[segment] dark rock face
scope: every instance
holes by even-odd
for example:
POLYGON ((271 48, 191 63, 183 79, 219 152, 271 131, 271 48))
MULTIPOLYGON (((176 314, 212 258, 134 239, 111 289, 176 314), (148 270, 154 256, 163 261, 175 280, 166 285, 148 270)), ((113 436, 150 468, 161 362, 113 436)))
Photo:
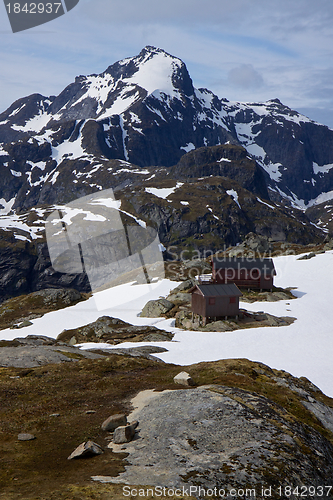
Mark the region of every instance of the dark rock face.
POLYGON ((0 296, 2 300, 14 296, 20 295, 24 293, 28 293, 31 289, 30 279, 32 270, 37 258, 33 249, 27 244, 11 243, 13 244, 0 248, 0 296))
POLYGON ((228 178, 235 181, 242 187, 251 192, 268 200, 269 198, 265 177, 262 169, 258 166, 254 160, 249 157, 247 151, 242 147, 228 144, 214 147, 205 147, 196 149, 183 156, 177 165, 171 171, 170 175, 180 179, 187 179, 214 176, 219 176, 228 178))
POLYGON ((82 292, 90 292, 91 290, 88 278, 86 273, 72 274, 66 274, 57 272, 52 268, 47 246, 47 243, 41 243, 36 245, 37 258, 31 270, 31 276, 30 285, 31 291, 41 290, 47 288, 55 288, 59 287, 64 288, 72 288, 82 292))
MULTIPOLYGON (((278 241, 291 241, 306 244, 312 240, 321 241, 322 237, 321 231, 310 224, 303 212, 285 207, 273 202, 267 202, 256 194, 241 186, 239 182, 233 181, 224 177, 211 177, 199 178, 195 177, 181 184, 175 181, 147 182, 141 187, 123 189, 121 198, 124 209, 142 219, 157 229, 162 243, 167 249, 166 258, 171 259, 190 259, 195 256, 203 255, 205 251, 212 252, 241 243, 250 231, 278 241), (165 198, 160 198, 158 189, 172 186, 176 189, 165 198)), ((251 182, 251 177, 245 177, 243 183, 251 182)))
POLYGON ((86 273, 76 274, 64 274, 55 272, 52 268, 46 242, 38 243, 16 239, 10 232, 4 234, 0 234, 0 303, 9 298, 14 297, 49 288, 53 289, 56 288, 75 289, 82 292, 90 292, 91 290, 86 273))

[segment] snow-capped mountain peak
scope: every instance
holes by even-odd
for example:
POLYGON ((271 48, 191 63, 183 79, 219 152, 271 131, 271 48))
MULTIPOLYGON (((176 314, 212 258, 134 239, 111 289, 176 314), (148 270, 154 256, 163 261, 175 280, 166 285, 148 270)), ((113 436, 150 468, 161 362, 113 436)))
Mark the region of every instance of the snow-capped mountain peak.
POLYGON ((19 101, 0 116, 0 127, 6 125, 16 132, 40 132, 45 126, 54 124, 54 122, 73 120, 104 119, 113 115, 120 115, 137 102, 142 100, 149 95, 158 92, 165 94, 171 98, 178 97, 182 94, 187 95, 192 95, 194 91, 193 86, 185 65, 180 59, 172 56, 163 50, 147 45, 138 56, 124 59, 110 66, 102 73, 76 77, 75 82, 69 85, 56 97, 46 98, 42 96, 33 95, 19 101), (13 119, 16 114, 19 121, 13 119))
MULTIPOLYGON (((68 161, 79 161, 84 163, 88 175, 103 162, 116 159, 142 168, 154 165, 170 167, 177 164, 185 153, 197 148, 228 144, 238 144, 245 148, 249 156, 257 162, 265 173, 271 197, 277 200, 282 197, 303 209, 319 200, 329 199, 333 190, 333 130, 316 123, 281 103, 278 99, 255 103, 231 102, 206 89, 195 89, 185 64, 178 58, 156 47, 146 46, 137 56, 126 58, 111 65, 103 73, 79 76, 57 96, 46 97, 36 94, 18 100, 0 115, 0 170, 4 169, 3 176, 15 177, 14 183, 23 187, 25 181, 31 187, 41 186, 49 182, 56 184, 60 178, 58 171, 68 161), (46 165, 42 173, 38 167, 30 169, 41 162, 46 165), (91 168, 86 167, 87 161, 91 168)), ((7 202, 16 195, 16 188, 3 196, 7 202)), ((80 179, 80 168, 72 167, 80 179)))
POLYGON ((109 67, 103 75, 110 75, 116 80, 121 80, 125 83, 138 86, 146 90, 148 94, 153 93, 156 89, 172 96, 173 92, 184 91, 184 79, 193 94, 193 86, 185 65, 180 59, 173 56, 161 49, 151 46, 146 46, 137 56, 122 60, 109 67))

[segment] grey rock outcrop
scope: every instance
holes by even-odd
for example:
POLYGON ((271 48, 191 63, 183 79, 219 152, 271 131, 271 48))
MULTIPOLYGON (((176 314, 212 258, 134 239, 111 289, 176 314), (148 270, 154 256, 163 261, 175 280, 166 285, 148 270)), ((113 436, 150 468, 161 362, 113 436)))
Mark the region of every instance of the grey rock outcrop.
POLYGON ((174 293, 172 292, 169 296, 168 294, 167 300, 168 300, 174 304, 177 305, 190 303, 191 301, 191 294, 182 292, 174 293))
MULTIPOLYGON (((333 446, 320 432, 294 418, 284 408, 265 397, 236 388, 212 385, 186 390, 165 391, 148 400, 149 404, 135 411, 135 415, 140 421, 140 436, 125 448, 128 453, 126 470, 117 477, 103 477, 103 482, 158 485, 165 484, 172 487, 235 488, 256 488, 263 483, 266 487, 289 486, 292 477, 299 484, 310 484, 314 486, 330 485, 333 478, 333 446)), ((201 500, 206 497, 197 492, 196 497, 201 500)), ((297 500, 297 496, 292 494, 290 498, 297 500)), ((276 491, 272 498, 279 498, 276 491)))
MULTIPOLYGON (((6 367, 27 368, 31 368, 52 363, 75 362, 81 359, 100 359, 109 356, 113 354, 136 357, 140 357, 160 362, 164 362, 151 353, 167 352, 167 349, 156 346, 151 346, 139 345, 133 348, 117 348, 110 351, 109 349, 101 350, 97 353, 93 350, 82 350, 76 347, 67 345, 63 342, 44 336, 30 335, 24 338, 17 338, 12 341, 0 341, 0 366, 6 367)), ((166 337, 161 337, 165 340, 170 340, 166 337)))
POLYGON ((63 343, 47 337, 30 335, 26 338, 18 338, 12 341, 0 341, 0 366, 6 367, 27 368, 31 368, 51 363, 72 362, 76 362, 81 359, 96 359, 103 358, 103 355, 88 351, 84 351, 77 348, 68 346, 63 343))
POLYGON ((184 281, 183 281, 169 293, 172 294, 176 294, 179 292, 185 292, 190 289, 198 283, 197 280, 193 279, 188 279, 184 281))
MULTIPOLYGON (((108 350, 104 350, 104 352, 110 354, 110 353, 115 354, 135 357, 139 357, 159 362, 164 362, 157 357, 151 354, 158 353, 167 352, 168 349, 156 346, 139 345, 138 347, 124 348, 118 348, 112 349, 112 351, 108 350)), ((163 336, 158 336, 153 334, 150 342, 157 342, 169 340, 163 336)), ((148 341, 149 337, 144 340, 148 341)))
POLYGON ((324 246, 324 250, 333 250, 333 238, 330 239, 326 242, 324 246))
POLYGON ((174 303, 173 303, 166 299, 162 298, 155 300, 151 300, 147 302, 142 311, 140 316, 143 317, 147 317, 151 318, 155 317, 159 317, 164 314, 168 312, 174 307, 174 303))
POLYGON ((157 341, 164 340, 171 340, 174 335, 170 333, 152 326, 139 326, 128 323, 118 318, 107 316, 102 316, 95 321, 81 327, 69 330, 65 330, 58 335, 57 340, 68 343, 71 345, 89 342, 96 342, 109 343, 112 345, 127 341, 135 342, 140 341, 154 341, 153 335, 157 341))
POLYGON ((269 255, 273 248, 272 244, 268 237, 260 235, 250 232, 245 237, 243 241, 237 246, 227 251, 229 257, 235 257, 245 255, 253 255, 257 254, 264 255, 269 255))

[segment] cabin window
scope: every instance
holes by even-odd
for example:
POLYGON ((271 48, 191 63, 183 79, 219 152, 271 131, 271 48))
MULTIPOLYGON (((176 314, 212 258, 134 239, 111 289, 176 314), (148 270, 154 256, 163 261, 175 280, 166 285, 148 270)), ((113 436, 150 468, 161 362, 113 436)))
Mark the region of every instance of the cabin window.
POLYGON ((215 297, 209 297, 209 305, 215 305, 215 297))
POLYGON ((230 297, 230 304, 232 304, 236 303, 236 297, 230 297))

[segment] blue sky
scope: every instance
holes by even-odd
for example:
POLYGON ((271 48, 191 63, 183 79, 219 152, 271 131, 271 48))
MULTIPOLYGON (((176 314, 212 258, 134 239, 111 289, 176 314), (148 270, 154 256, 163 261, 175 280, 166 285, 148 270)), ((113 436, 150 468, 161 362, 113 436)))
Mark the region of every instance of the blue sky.
POLYGON ((333 2, 326 0, 235 0, 167 0, 123 0, 121 4, 112 0, 80 0, 79 4, 69 13, 43 26, 15 34, 11 32, 4 5, 0 6, 0 111, 5 110, 15 99, 36 92, 47 96, 57 94, 78 75, 102 72, 112 63, 122 58, 138 54, 145 45, 155 45, 180 58, 185 62, 196 87, 205 87, 232 101, 258 102, 277 97, 285 104, 320 122, 333 127, 333 2))

